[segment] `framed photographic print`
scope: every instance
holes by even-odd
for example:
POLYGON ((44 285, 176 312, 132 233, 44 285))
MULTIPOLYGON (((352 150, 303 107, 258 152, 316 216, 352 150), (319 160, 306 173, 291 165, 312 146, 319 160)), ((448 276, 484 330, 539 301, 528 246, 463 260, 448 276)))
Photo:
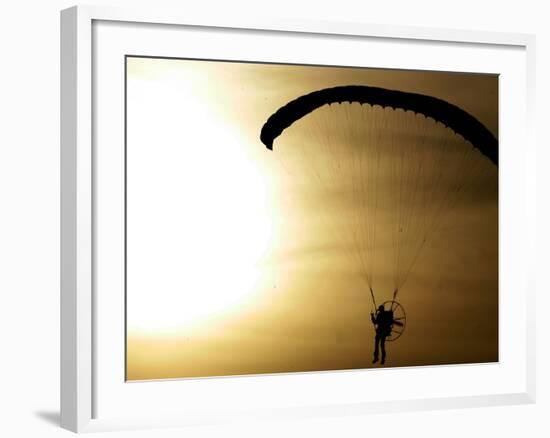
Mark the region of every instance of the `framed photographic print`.
POLYGON ((203 424, 249 418, 275 418, 530 402, 534 400, 533 287, 529 278, 534 230, 534 147, 531 136, 534 40, 532 36, 330 23, 258 21, 215 22, 214 18, 77 6, 62 12, 62 426, 74 431, 94 431, 125 427, 203 424))

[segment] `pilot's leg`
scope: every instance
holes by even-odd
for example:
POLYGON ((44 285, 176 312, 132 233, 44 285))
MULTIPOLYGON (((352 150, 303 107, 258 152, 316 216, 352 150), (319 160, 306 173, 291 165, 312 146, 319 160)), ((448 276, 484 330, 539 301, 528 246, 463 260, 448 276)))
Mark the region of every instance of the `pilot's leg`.
POLYGON ((375 340, 375 345, 374 354, 373 363, 376 363, 378 360, 379 354, 379 350, 380 336, 377 334, 376 333, 375 340))
POLYGON ((381 336, 380 339, 381 352, 382 352, 381 360, 381 364, 384 364, 385 362, 386 353, 385 346, 386 337, 385 336, 381 336))

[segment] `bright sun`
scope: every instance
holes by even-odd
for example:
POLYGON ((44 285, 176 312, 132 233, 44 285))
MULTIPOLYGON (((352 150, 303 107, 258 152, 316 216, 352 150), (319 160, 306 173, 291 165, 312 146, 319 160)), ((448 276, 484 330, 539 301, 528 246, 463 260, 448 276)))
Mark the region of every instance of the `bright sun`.
POLYGON ((214 110, 198 97, 194 88, 200 80, 190 72, 174 70, 157 77, 128 78, 127 224, 127 316, 128 330, 142 333, 175 332, 194 326, 209 316, 232 310, 256 290, 260 276, 260 263, 271 241, 272 227, 263 177, 234 134, 221 123, 214 110))

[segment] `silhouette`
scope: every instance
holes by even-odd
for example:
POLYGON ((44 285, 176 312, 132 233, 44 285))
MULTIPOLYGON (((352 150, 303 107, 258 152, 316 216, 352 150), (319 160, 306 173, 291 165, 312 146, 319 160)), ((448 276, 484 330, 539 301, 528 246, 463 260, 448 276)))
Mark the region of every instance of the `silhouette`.
POLYGON ((401 322, 394 320, 393 310, 385 310, 384 306, 382 303, 378 308, 375 314, 371 312, 371 319, 375 327, 376 334, 375 335, 375 344, 374 355, 372 363, 378 362, 380 350, 381 352, 381 358, 380 363, 385 364, 386 354, 385 345, 387 337, 391 336, 393 327, 394 325, 403 326, 401 322))
MULTIPOLYGON (((498 168, 498 139, 475 117, 452 103, 432 96, 363 85, 345 85, 321 89, 300 96, 286 103, 269 116, 260 131, 260 140, 269 151, 276 151, 275 141, 291 125, 322 107, 334 107, 334 113, 325 113, 318 126, 303 127, 313 135, 311 146, 319 142, 319 161, 316 147, 302 148, 301 142, 295 142, 294 147, 302 157, 297 164, 302 165, 305 175, 313 176, 330 186, 336 181, 346 181, 352 196, 356 218, 362 218, 349 224, 350 247, 348 251, 359 261, 359 269, 369 287, 375 312, 371 313, 371 319, 375 327, 375 346, 373 363, 377 363, 381 354, 381 364, 385 363, 386 355, 385 344, 399 339, 406 326, 405 309, 396 301, 398 290, 402 289, 430 232, 436 227, 445 208, 451 208, 446 199, 458 200, 458 193, 466 183, 468 170, 477 168, 477 159, 487 159, 498 168), (392 269, 394 288, 392 300, 377 306, 372 284, 376 271, 370 261, 376 258, 378 196, 389 198, 391 206, 385 212, 397 226, 391 228, 392 243, 387 246, 393 253, 392 269), (433 159, 431 155, 440 141, 437 127, 421 121, 429 119, 447 128, 444 134, 450 136, 448 148, 437 147, 439 158, 433 159), (353 103, 358 118, 364 117, 363 121, 375 114, 374 106, 380 107, 385 117, 387 108, 396 118, 374 119, 371 126, 353 119, 351 107, 353 103), (400 153, 402 163, 396 169, 392 158, 405 138, 407 144, 400 153), (408 123, 397 117, 397 109, 415 116, 408 123), (442 183, 438 175, 451 175, 448 183, 442 183), (430 146, 423 143, 434 134, 434 140, 430 146), (459 172, 455 178, 449 170, 454 167, 459 172), (464 159, 457 159, 458 155, 471 158, 471 164, 464 159), (410 152, 417 147, 418 157, 410 152), (337 131, 341 131, 345 136, 338 138, 337 131), (419 163, 411 164, 415 158, 419 163), (413 251, 404 249, 412 246, 413 251), (430 198, 426 202, 426 192, 430 198), (426 219, 412 220, 417 217, 426 219), (403 183, 410 180, 412 184, 403 183)), ((334 218, 336 228, 343 225, 338 212, 328 211, 334 218)), ((288 155, 289 146, 280 149, 284 156, 288 155)))

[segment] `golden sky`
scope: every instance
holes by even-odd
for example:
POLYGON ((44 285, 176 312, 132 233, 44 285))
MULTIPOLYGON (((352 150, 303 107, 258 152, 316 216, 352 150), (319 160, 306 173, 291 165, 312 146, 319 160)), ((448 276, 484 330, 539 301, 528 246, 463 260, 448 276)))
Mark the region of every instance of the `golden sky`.
MULTIPOLYGON (((127 246, 127 379, 132 380, 366 368, 371 367, 374 332, 369 315, 373 306, 354 245, 360 244, 363 258, 371 255, 364 243, 374 228, 356 228, 359 220, 373 210, 368 205, 358 206, 358 195, 371 193, 362 176, 365 168, 354 164, 368 153, 380 153, 380 165, 376 174, 378 198, 374 262, 371 268, 377 302, 391 299, 393 263, 391 222, 396 200, 390 185, 395 159, 384 141, 375 142, 374 150, 356 149, 361 139, 347 137, 351 149, 322 149, 316 147, 339 133, 337 128, 363 111, 357 106, 342 114, 338 108, 324 108, 313 118, 295 123, 280 136, 271 152, 259 141, 259 132, 269 115, 292 99, 315 90, 340 85, 368 85, 431 95, 453 103, 471 114, 498 136, 498 77, 489 75, 140 58, 127 58, 127 246)), ((469 163, 439 178, 441 166, 427 140, 451 135, 442 127, 401 114, 390 116, 371 110, 388 121, 386 127, 411 145, 407 166, 420 156, 432 164, 405 176, 419 185, 418 195, 439 202, 458 177, 467 183, 417 254, 402 244, 400 264, 413 266, 397 297, 407 312, 407 328, 401 339, 387 344, 387 367, 498 361, 498 170, 473 154, 469 163), (418 123, 425 131, 408 132, 418 123)), ((415 239, 422 235, 417 194, 399 205, 418 205, 410 210, 408 231, 415 239)), ((461 144, 450 144, 458 157, 461 144)))

